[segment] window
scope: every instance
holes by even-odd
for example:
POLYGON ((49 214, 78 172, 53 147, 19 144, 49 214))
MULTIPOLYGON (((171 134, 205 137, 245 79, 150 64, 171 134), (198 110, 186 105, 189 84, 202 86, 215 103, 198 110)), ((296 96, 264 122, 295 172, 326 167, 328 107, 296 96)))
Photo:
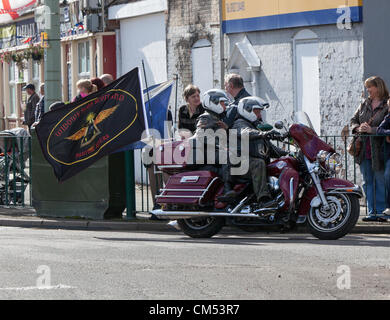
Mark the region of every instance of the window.
POLYGON ((310 30, 306 29, 299 32, 293 39, 295 60, 295 99, 296 111, 303 111, 307 113, 310 118, 317 133, 321 135, 320 91, 319 84, 319 66, 318 53, 319 49, 318 38, 316 34, 310 30))
POLYGON ((16 75, 16 66, 14 62, 11 62, 9 65, 9 81, 10 99, 9 101, 10 105, 9 114, 11 115, 15 115, 16 113, 16 80, 17 82, 16 75))
POLYGON ((192 61, 193 79, 193 83, 199 87, 202 93, 214 87, 213 82, 213 70, 212 47, 210 42, 206 39, 202 39, 197 41, 192 48, 192 61))
POLYGON ((90 54, 89 41, 85 41, 87 42, 80 42, 78 45, 78 61, 79 77, 82 78, 89 78, 90 76, 90 54))

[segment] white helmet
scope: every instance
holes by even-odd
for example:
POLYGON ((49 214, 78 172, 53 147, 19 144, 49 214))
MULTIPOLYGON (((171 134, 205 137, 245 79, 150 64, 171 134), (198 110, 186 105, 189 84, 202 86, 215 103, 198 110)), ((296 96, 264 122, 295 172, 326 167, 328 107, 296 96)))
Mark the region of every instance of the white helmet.
POLYGON ((242 117, 251 122, 255 122, 257 119, 257 115, 252 111, 255 109, 265 110, 264 109, 269 107, 269 103, 266 102, 259 98, 260 97, 250 96, 252 97, 248 97, 241 99, 238 105, 238 112, 242 117))
POLYGON ((207 110, 209 110, 218 114, 222 114, 225 110, 220 103, 221 102, 225 102, 225 104, 227 104, 229 100, 226 93, 223 90, 219 89, 211 89, 204 93, 202 101, 203 105, 203 107, 207 110))

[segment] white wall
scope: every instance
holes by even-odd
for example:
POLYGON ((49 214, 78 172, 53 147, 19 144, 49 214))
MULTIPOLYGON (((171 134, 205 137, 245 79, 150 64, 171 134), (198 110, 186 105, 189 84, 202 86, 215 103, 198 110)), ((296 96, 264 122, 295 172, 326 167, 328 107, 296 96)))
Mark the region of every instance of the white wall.
MULTIPOLYGON (((359 105, 361 97, 361 93, 364 88, 363 81, 363 41, 362 24, 358 23, 353 25, 352 30, 340 30, 333 26, 318 26, 309 28, 318 36, 318 55, 321 125, 321 135, 339 135, 343 127, 347 124, 359 105)), ((227 44, 228 49, 231 53, 235 43, 241 41, 247 35, 261 61, 261 70, 259 80, 259 96, 269 101, 271 106, 267 111, 268 120, 271 124, 278 120, 290 120, 295 110, 294 79, 294 56, 293 39, 297 33, 306 28, 293 28, 289 29, 253 32, 246 34, 233 34, 228 36, 229 40, 227 44)))
POLYGON ((120 24, 121 30, 122 73, 125 73, 138 66, 142 67, 142 60, 144 60, 148 85, 159 83, 167 80, 166 61, 166 45, 165 22, 165 13, 155 14, 121 20, 120 24))

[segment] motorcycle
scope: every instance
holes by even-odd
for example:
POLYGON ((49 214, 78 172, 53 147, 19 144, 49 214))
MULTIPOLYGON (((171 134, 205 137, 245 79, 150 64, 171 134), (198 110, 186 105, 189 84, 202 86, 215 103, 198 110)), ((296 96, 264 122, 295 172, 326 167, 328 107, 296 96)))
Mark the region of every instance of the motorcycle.
POLYGON ((238 179, 234 189, 238 195, 233 201, 222 202, 219 198, 223 192, 223 181, 217 173, 183 161, 176 163, 165 154, 183 153, 188 145, 188 141, 175 141, 163 144, 158 149, 160 162, 156 166, 170 176, 165 186, 156 197, 156 201, 162 208, 150 212, 160 219, 177 220, 177 224, 186 235, 193 238, 209 238, 220 232, 225 225, 236 226, 246 231, 255 231, 266 226, 278 226, 285 231, 291 230, 298 226, 307 226, 311 234, 320 240, 336 240, 348 234, 357 223, 360 212, 359 198, 363 196, 362 187, 336 177, 342 167, 340 155, 335 152, 334 148, 319 138, 312 126, 309 118, 305 113, 299 122, 293 124, 287 129, 282 121, 278 121, 272 131, 279 141, 286 141, 296 149, 288 155, 272 161, 267 166, 269 188, 274 200, 272 206, 263 207, 256 201, 251 182, 238 179), (283 128, 287 132, 279 133, 283 128))

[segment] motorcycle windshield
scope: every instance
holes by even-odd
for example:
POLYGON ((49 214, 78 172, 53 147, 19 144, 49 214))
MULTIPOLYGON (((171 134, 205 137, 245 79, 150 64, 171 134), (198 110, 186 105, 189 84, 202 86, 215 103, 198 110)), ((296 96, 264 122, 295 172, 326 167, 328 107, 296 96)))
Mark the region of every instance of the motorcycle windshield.
POLYGON ((315 131, 314 127, 310 118, 307 113, 302 111, 298 111, 296 114, 297 123, 310 128, 311 129, 317 134, 315 131))
POLYGON ((335 153, 335 151, 331 146, 320 139, 314 129, 309 117, 306 113, 302 112, 298 112, 297 117, 297 123, 292 125, 289 130, 290 135, 295 141, 299 146, 306 157, 311 161, 315 161, 318 154, 321 150, 323 150, 328 152, 335 153))

